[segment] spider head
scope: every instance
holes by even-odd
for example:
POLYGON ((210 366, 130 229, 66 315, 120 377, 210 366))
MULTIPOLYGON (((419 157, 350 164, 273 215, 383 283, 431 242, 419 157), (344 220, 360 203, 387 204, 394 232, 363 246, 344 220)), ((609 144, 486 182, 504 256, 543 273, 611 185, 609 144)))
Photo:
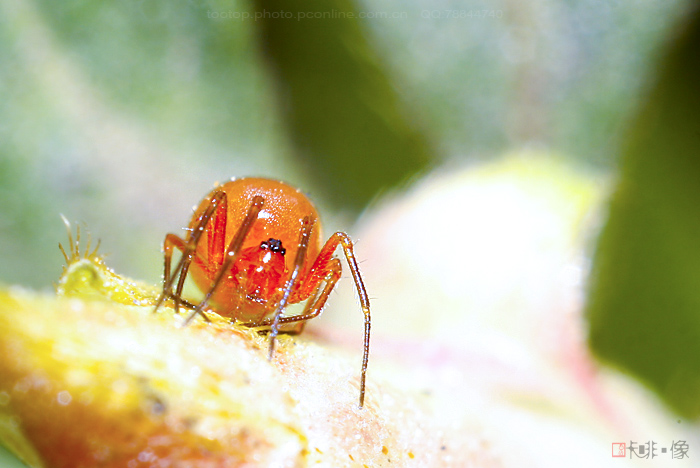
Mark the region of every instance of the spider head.
POLYGON ((251 301, 263 304, 267 303, 279 288, 283 286, 286 275, 285 255, 286 251, 279 239, 271 238, 262 242, 257 246, 249 247, 243 250, 233 266, 232 271, 242 293, 251 301))

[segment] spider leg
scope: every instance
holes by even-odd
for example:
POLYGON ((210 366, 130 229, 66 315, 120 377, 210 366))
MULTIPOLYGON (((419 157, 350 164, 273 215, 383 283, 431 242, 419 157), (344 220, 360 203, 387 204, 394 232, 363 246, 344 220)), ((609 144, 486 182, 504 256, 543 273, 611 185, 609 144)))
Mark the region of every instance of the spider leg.
MULTIPOLYGON (((321 288, 321 283, 319 283, 316 288, 313 294, 307 299, 307 303, 303 313, 299 315, 308 316, 302 320, 292 321, 294 327, 285 328, 279 331, 289 335, 298 335, 302 333, 304 329, 308 319, 312 318, 319 315, 324 306, 321 306, 318 314, 314 315, 311 314, 312 307, 314 307, 317 302, 321 288)), ((294 302, 294 295, 293 293, 291 301, 294 302)))
MULTIPOLYGON (((250 327, 271 326, 271 334, 274 338, 277 333, 276 329, 280 324, 293 323, 302 323, 320 314, 327 299, 341 275, 341 268, 340 261, 332 256, 337 247, 341 246, 351 271, 355 283, 364 317, 364 328, 363 357, 361 370, 359 408, 363 408, 366 384, 366 372, 368 364, 369 354, 371 321, 369 300, 354 253, 353 243, 349 236, 342 232, 335 232, 323 246, 305 280, 298 289, 294 291, 293 299, 311 297, 312 293, 320 288, 321 283, 325 281, 326 285, 316 300, 311 303, 301 315, 281 317, 281 309, 286 305, 288 293, 292 287, 292 278, 287 284, 285 291, 285 296, 278 306, 274 318, 261 321, 243 324, 250 327)), ((297 259, 295 263, 295 271, 301 268, 298 250, 297 259)), ((304 240, 304 230, 299 244, 304 240)), ((271 354, 273 349, 274 341, 271 341, 271 354)))
MULTIPOLYGON (((210 300, 221 281, 228 273, 237 257, 246 238, 264 205, 264 198, 261 196, 255 196, 243 221, 228 246, 223 256, 223 262, 219 268, 218 272, 208 292, 190 315, 185 321, 183 326, 187 325, 197 314, 203 314, 203 310, 210 300)), ((225 197, 225 193, 220 191, 225 197)))
POLYGON ((213 195, 206 210, 201 215, 195 227, 188 234, 186 242, 173 234, 167 234, 164 243, 164 276, 163 289, 155 305, 154 311, 155 313, 167 297, 173 297, 175 301, 175 308, 177 312, 180 302, 180 298, 189 267, 194 257, 198 243, 205 230, 207 225, 219 206, 226 208, 226 194, 222 191, 216 191, 213 195), (183 253, 173 273, 171 271, 171 265, 173 250, 174 246, 183 253), (178 281, 175 293, 173 296, 172 287, 176 277, 178 281))
MULTIPOLYGON (((303 326, 307 320, 317 317, 321 312, 331 292, 342 274, 342 268, 340 262, 337 258, 332 258, 327 266, 326 275, 322 280, 311 286, 315 288, 311 299, 305 308, 302 314, 291 316, 280 316, 277 321, 279 325, 291 323, 297 323, 303 326), (325 281, 325 286, 319 296, 319 291, 325 281)), ((274 323, 274 318, 256 322, 244 323, 243 325, 249 327, 257 327, 270 326, 274 323)), ((300 329, 287 332, 296 334, 300 333, 303 329, 300 329)))
POLYGON ((342 247, 346 259, 352 275, 355 284, 364 318, 364 330, 363 357, 361 370, 360 389, 359 407, 363 408, 366 383, 366 372, 368 363, 369 355, 371 320, 369 298, 364 285, 354 253, 353 243, 349 236, 343 232, 336 232, 327 240, 320 252, 309 275, 311 277, 326 276, 328 271, 326 267, 333 253, 338 246, 342 247))
MULTIPOLYGON (((163 244, 164 258, 164 283, 173 282, 170 278, 170 269, 171 261, 174 249, 184 252, 187 248, 187 242, 174 234, 167 234, 163 244)), ((169 291, 164 291, 165 297, 173 299, 175 312, 179 313, 180 306, 183 305, 190 309, 195 308, 186 306, 186 302, 182 297, 182 292, 188 269, 183 268, 179 276, 178 282, 176 287, 175 292, 169 291)), ((193 254, 195 258, 200 258, 196 250, 193 254)))
POLYGON ((281 314, 288 303, 291 292, 305 262, 311 234, 314 224, 308 215, 302 219, 302 226, 300 234, 300 238, 292 272, 284 288, 282 296, 276 307, 274 315, 270 323, 271 328, 269 353, 268 358, 271 359, 274 353, 275 340, 279 332, 279 325, 282 319, 281 314))

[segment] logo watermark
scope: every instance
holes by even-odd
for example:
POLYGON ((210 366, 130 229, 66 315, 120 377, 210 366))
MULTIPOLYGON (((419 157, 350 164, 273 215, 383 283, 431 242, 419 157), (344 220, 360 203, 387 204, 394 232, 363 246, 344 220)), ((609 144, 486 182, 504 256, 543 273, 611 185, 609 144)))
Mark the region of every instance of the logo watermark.
POLYGON ((321 19, 325 20, 368 19, 407 19, 409 14, 405 11, 373 11, 369 10, 354 12, 356 11, 341 11, 333 9, 326 11, 298 11, 276 10, 265 10, 260 11, 247 11, 227 10, 219 11, 207 10, 207 17, 211 19, 226 20, 249 21, 249 20, 256 21, 272 19, 284 19, 300 21, 307 20, 317 20, 321 19))
POLYGON ((411 17, 419 17, 423 19, 447 19, 451 20, 460 19, 504 18, 504 11, 487 9, 479 10, 425 10, 408 12, 408 11, 365 10, 357 11, 343 11, 334 9, 319 11, 268 10, 264 9, 259 11, 237 10, 210 10, 206 12, 208 19, 219 20, 254 21, 269 20, 279 20, 283 19, 300 21, 309 20, 343 20, 376 19, 384 20, 399 19, 407 19, 411 17))
POLYGON ((420 16, 425 19, 457 19, 480 18, 502 18, 504 14, 503 10, 494 10, 486 9, 478 10, 422 10, 420 16))
POLYGON ((689 458, 689 446, 686 440, 671 441, 670 446, 661 446, 654 441, 648 441, 644 443, 638 443, 631 440, 628 445, 624 442, 616 442, 612 443, 612 458, 626 458, 628 455, 630 459, 635 458, 647 459, 662 458, 678 459, 689 458))

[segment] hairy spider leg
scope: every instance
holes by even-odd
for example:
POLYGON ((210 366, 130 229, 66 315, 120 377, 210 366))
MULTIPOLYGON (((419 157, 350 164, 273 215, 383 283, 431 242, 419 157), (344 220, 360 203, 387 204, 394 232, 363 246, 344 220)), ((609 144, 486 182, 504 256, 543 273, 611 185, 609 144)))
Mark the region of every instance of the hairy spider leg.
MULTIPOLYGON (((332 258, 329 265, 327 274, 317 284, 311 295, 310 293, 304 312, 298 315, 292 315, 284 317, 280 314, 277 321, 279 326, 289 323, 296 323, 298 327, 288 330, 284 329, 284 333, 291 335, 297 335, 303 331, 307 320, 318 317, 323 309, 333 288, 340 278, 342 271, 340 264, 340 260, 336 258, 332 258), (324 290, 318 295, 322 285, 324 290)), ((270 327, 274 322, 274 317, 256 322, 243 323, 243 326, 254 328, 261 327, 270 327)), ((290 301, 293 302, 300 302, 308 298, 301 297, 298 301, 290 301)))
POLYGON ((181 301, 181 295, 182 291, 189 267, 196 252, 197 245, 201 237, 205 231, 205 228, 221 203, 226 210, 226 193, 222 190, 217 190, 213 195, 206 210, 201 215, 195 227, 189 231, 186 242, 174 234, 167 234, 164 243, 164 279, 163 290, 156 303, 154 310, 155 313, 167 297, 173 297, 175 304, 175 311, 178 312, 181 301), (183 253, 173 273, 171 275, 171 264, 174 247, 183 253), (172 285, 176 278, 178 279, 176 291, 173 295, 172 291, 172 285))
POLYGON ((364 318, 364 329, 363 358, 361 370, 360 393, 359 407, 362 408, 364 403, 366 380, 366 372, 368 363, 369 355, 371 320, 369 298, 363 281, 360 272, 354 252, 353 242, 347 234, 343 232, 336 232, 327 240, 319 253, 309 276, 314 276, 314 270, 319 269, 323 274, 324 278, 327 274, 327 266, 324 270, 324 259, 330 258, 339 245, 342 247, 345 256, 355 284, 364 318))
POLYGON ((315 300, 308 305, 303 313, 295 316, 281 317, 276 313, 275 318, 243 324, 250 327, 271 326, 275 320, 279 324, 298 322, 304 323, 320 314, 330 294, 341 275, 342 270, 340 261, 332 256, 338 246, 342 247, 353 277, 364 316, 364 329, 363 358, 361 370, 359 407, 363 408, 366 383, 366 370, 368 365, 371 323, 369 299, 359 269, 354 253, 353 243, 349 236, 342 232, 335 232, 323 246, 305 280, 292 295, 290 302, 299 302, 307 298, 316 296, 322 283, 326 283, 322 292, 315 300))
MULTIPOLYGON (((261 196, 254 196, 245 218, 239 227, 224 253, 223 257, 223 261, 213 282, 211 287, 205 296, 186 320, 183 325, 187 325, 197 314, 203 314, 203 310, 206 306, 224 277, 227 275, 233 264, 236 260, 247 235, 250 231, 260 212, 264 204, 264 198, 261 196)), ((219 237, 223 237, 223 230, 219 237)), ((226 196, 224 192, 224 200, 226 196)))
MULTIPOLYGON (((298 334, 302 332, 307 320, 317 317, 321 312, 329 296, 335 285, 340 278, 342 273, 342 269, 340 262, 337 258, 331 258, 327 268, 325 277, 321 277, 315 286, 312 294, 309 294, 309 301, 305 308, 303 313, 292 316, 280 316, 278 320, 279 325, 291 323, 295 323, 299 325, 297 328, 289 331, 285 330, 284 333, 291 334, 298 334), (323 285, 323 291, 319 293, 323 285)), ((274 317, 256 322, 250 322, 242 324, 248 327, 258 327, 271 326, 274 321, 274 317)), ((299 287, 306 287, 310 278, 307 278, 299 287)), ((293 300, 289 302, 301 302, 307 298, 302 297, 297 301, 293 300)), ((296 296, 293 292, 292 297, 296 296)))
POLYGON ((302 221, 302 225, 298 247, 294 263, 294 267, 284 288, 282 296, 276 307, 273 318, 270 323, 271 327, 269 353, 268 358, 271 359, 274 353, 274 347, 276 338, 278 334, 281 315, 288 302, 295 283, 304 265, 309 244, 311 232, 314 224, 311 220, 309 216, 305 216, 302 221))
MULTIPOLYGON (((317 317, 321 312, 327 300, 335 285, 340 278, 342 273, 342 269, 339 258, 331 258, 326 270, 326 276, 317 281, 313 293, 308 296, 308 302, 303 313, 292 316, 279 316, 279 325, 291 323, 295 323, 298 327, 288 330, 283 331, 287 334, 298 334, 302 332, 307 320, 317 317), (322 286, 324 291, 320 291, 322 286)), ((273 319, 267 319, 256 322, 243 323, 244 326, 253 327, 258 327, 269 326, 273 323, 273 319)), ((295 291, 290 302, 300 302, 306 299, 306 297, 299 297, 295 300, 297 295, 295 291)), ((307 277, 299 287, 306 288, 310 283, 311 277, 307 277)))
MULTIPOLYGON (((175 249, 184 252, 187 250, 187 241, 186 241, 174 234, 171 233, 166 235, 163 246, 163 249, 165 253, 165 268, 169 270, 172 255, 175 249)), ((179 313, 179 307, 184 306, 190 309, 194 309, 195 306, 182 298, 181 293, 186 275, 188 269, 184 269, 185 273, 183 276, 182 269, 179 273, 178 283, 175 292, 170 291, 166 293, 166 298, 172 298, 174 302, 175 313, 179 313)), ((200 261, 201 261, 199 254, 195 251, 192 256, 200 261)), ((164 281, 170 277, 168 275, 164 275, 164 281)), ((171 281, 174 282, 174 279, 178 277, 176 273, 171 281)))
MULTIPOLYGON (((225 240, 224 235, 216 235, 225 232, 228 204, 228 199, 225 191, 221 190, 217 190, 213 195, 207 208, 198 221, 192 232, 197 232, 196 237, 193 242, 194 255, 190 254, 190 256, 180 272, 175 294, 176 307, 182 300, 182 292, 192 259, 199 254, 197 252, 197 247, 202 235, 206 232, 211 239, 208 255, 208 263, 217 266, 221 266, 225 240), (207 230, 208 223, 213 223, 213 226, 207 230)), ((208 319, 200 310, 200 314, 208 321, 208 319)), ((189 323, 191 318, 184 323, 189 323)))

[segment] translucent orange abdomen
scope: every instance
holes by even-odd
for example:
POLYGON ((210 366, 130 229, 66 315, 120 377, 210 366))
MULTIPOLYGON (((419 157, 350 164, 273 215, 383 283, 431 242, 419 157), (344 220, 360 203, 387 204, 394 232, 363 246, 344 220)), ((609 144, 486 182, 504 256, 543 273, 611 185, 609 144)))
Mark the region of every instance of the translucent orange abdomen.
MULTIPOLYGON (((307 276, 320 249, 320 225, 316 209, 302 192, 283 182, 259 178, 244 178, 232 180, 216 188, 226 193, 226 203, 218 208, 196 247, 195 256, 191 269, 192 278, 203 292, 211 288, 223 262, 226 249, 241 225, 255 196, 264 197, 264 204, 242 245, 242 252, 251 252, 249 256, 243 255, 232 268, 232 272, 217 289, 212 299, 212 306, 219 314, 246 320, 260 318, 271 311, 265 309, 276 289, 282 288, 296 257, 304 217, 309 217, 314 223, 301 277, 307 276), (285 255, 279 255, 269 263, 269 271, 264 269, 267 265, 258 260, 254 251, 270 239, 280 241, 285 255), (261 262, 260 272, 256 275, 252 263, 261 262), (240 273, 244 269, 250 273, 240 273)), ((188 228, 195 229, 202 215, 209 205, 214 190, 197 207, 188 228)))

